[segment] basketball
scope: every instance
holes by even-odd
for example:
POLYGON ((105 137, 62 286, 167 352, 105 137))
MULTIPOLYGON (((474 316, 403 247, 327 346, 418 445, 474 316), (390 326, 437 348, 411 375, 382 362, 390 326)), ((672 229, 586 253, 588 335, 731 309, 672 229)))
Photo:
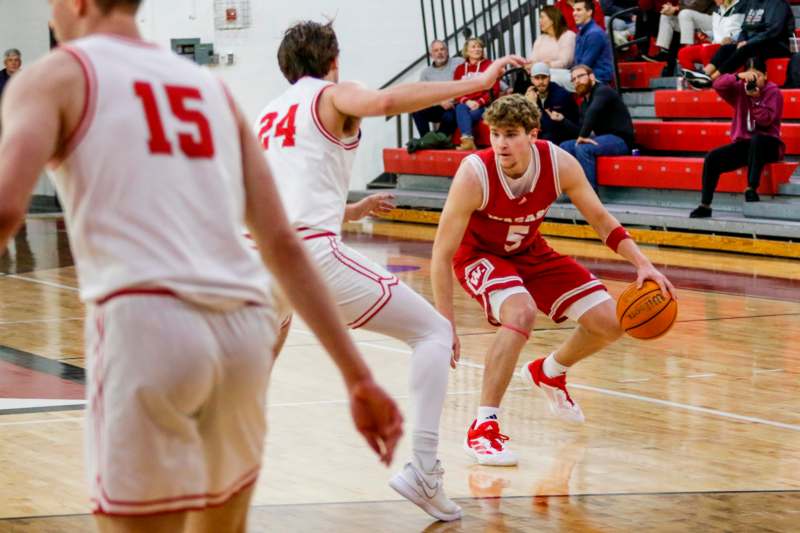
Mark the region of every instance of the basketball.
POLYGON ((620 296, 617 302, 617 317, 622 328, 628 335, 641 340, 648 340, 660 337, 669 331, 673 325, 677 316, 677 302, 669 295, 665 297, 657 283, 648 279, 638 290, 635 282, 629 285, 620 296))

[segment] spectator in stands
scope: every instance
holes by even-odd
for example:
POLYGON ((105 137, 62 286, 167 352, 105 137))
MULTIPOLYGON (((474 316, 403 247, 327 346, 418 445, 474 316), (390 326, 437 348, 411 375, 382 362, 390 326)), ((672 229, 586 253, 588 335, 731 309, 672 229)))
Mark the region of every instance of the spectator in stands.
POLYGON ((561 11, 552 6, 546 6, 539 12, 540 35, 535 41, 529 57, 531 63, 545 63, 550 69, 550 76, 553 81, 571 89, 569 68, 573 65, 575 50, 576 34, 569 29, 561 11))
MULTIPOLYGON (((476 150, 473 134, 473 125, 481 119, 487 105, 491 102, 493 95, 499 95, 500 87, 498 82, 492 90, 479 92, 463 96, 458 99, 455 111, 457 124, 461 134, 461 142, 457 149, 462 150, 476 150)), ((483 40, 476 38, 469 38, 464 45, 462 53, 466 61, 455 68, 453 79, 458 80, 476 76, 483 72, 491 65, 492 61, 486 58, 483 40)))
MULTIPOLYGON (((580 123, 577 127, 565 122, 564 127, 572 129, 574 135, 577 131, 577 139, 564 142, 559 146, 576 157, 581 165, 592 187, 597 191, 596 157, 606 155, 629 155, 634 143, 633 123, 629 112, 620 95, 611 87, 598 82, 591 68, 585 65, 576 65, 571 71, 577 95, 583 98, 580 110, 580 123)), ((559 118, 551 115, 552 120, 559 118)))
POLYGON ((685 70, 684 74, 690 85, 698 89, 710 87, 715 79, 722 74, 735 72, 754 56, 764 59, 782 57, 791 57, 789 40, 794 32, 794 17, 787 0, 743 0, 741 9, 744 14, 744 21, 737 42, 721 46, 708 65, 701 71, 685 70))
MULTIPOLYGON (((452 81, 456 67, 465 61, 462 57, 450 57, 447 45, 443 40, 433 40, 430 45, 429 50, 431 65, 421 70, 420 81, 437 82, 452 81)), ((455 101, 447 100, 438 105, 412 113, 413 120, 421 137, 430 131, 430 123, 439 123, 438 131, 450 135, 455 131, 455 101)))
MULTIPOLYGON (((574 18, 574 8, 575 0, 557 0, 555 7, 559 9, 570 30, 576 33, 578 32, 577 23, 574 18)), ((593 19, 598 26, 605 31, 605 17, 601 7, 598 5, 593 13, 593 19)))
MULTIPOLYGON (((608 28, 611 17, 625 10, 638 6, 639 0, 600 0, 600 8, 605 14, 605 24, 608 28)), ((632 13, 616 19, 612 28, 613 32, 625 32, 630 29, 634 22, 634 14, 632 13)))
POLYGON ((550 141, 555 144, 560 144, 564 141, 573 138, 569 129, 565 128, 565 124, 577 124, 579 119, 579 111, 572 94, 558 84, 551 81, 550 70, 547 64, 542 62, 532 65, 531 74, 533 83, 526 93, 526 98, 539 107, 541 113, 539 138, 550 141))
POLYGON ((759 201, 758 189, 762 170, 767 163, 776 162, 783 158, 785 146, 780 137, 780 131, 783 106, 783 98, 780 90, 776 84, 767 80, 765 60, 758 58, 750 58, 746 66, 746 70, 738 74, 723 74, 714 81, 713 86, 719 96, 734 108, 731 132, 732 143, 710 151, 706 157, 703 168, 701 205, 691 212, 690 218, 706 218, 712 215, 711 203, 721 173, 747 166, 748 170, 748 184, 744 194, 746 202, 759 201))
MULTIPOLYGON (((660 13, 664 4, 674 2, 676 6, 677 0, 667 1, 669 0, 638 0, 640 11, 636 18, 635 25, 635 39, 646 37, 653 41, 657 37, 660 18, 660 13)), ((650 41, 641 46, 640 53, 642 57, 648 53, 650 46, 650 41)))
POLYGON ((692 70, 696 68, 695 64, 707 65, 721 45, 731 44, 737 41, 744 19, 744 14, 739 12, 740 0, 714 0, 717 6, 712 15, 712 42, 688 46, 681 49, 678 54, 679 63, 683 70, 692 70))
POLYGON ((22 62, 21 57, 21 53, 18 49, 12 48, 4 51, 4 69, 0 71, 0 97, 1 97, 6 84, 10 79, 14 75, 20 70, 22 62))
POLYGON ((592 18, 597 5, 594 0, 575 0, 573 15, 579 29, 576 43, 574 63, 587 66, 591 68, 596 79, 605 83, 610 83, 613 79, 613 59, 610 40, 606 32, 597 25, 592 18))
POLYGON ((679 46, 689 46, 695 44, 695 35, 698 31, 708 35, 712 33, 712 13, 715 5, 713 0, 680 0, 677 6, 667 2, 662 6, 656 45, 660 50, 656 56, 643 55, 644 59, 650 61, 665 61, 674 68, 675 55, 670 56, 670 49, 677 55, 677 48, 672 46, 673 39, 675 32, 679 32, 679 46))

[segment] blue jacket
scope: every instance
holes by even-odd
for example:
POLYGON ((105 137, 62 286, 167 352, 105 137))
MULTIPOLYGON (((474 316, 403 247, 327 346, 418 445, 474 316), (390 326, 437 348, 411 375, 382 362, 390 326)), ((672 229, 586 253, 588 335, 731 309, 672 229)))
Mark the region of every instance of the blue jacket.
POLYGON ((613 60, 610 40, 607 34, 591 20, 579 28, 580 29, 576 41, 574 60, 575 65, 583 64, 589 66, 593 71, 597 79, 605 83, 609 83, 613 78, 613 60))

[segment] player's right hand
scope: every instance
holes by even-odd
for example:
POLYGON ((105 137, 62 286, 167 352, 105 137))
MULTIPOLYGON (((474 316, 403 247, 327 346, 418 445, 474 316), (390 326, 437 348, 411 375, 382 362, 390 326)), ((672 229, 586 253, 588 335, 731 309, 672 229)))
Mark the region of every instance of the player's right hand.
POLYGON ((356 428, 364 437, 383 463, 389 466, 392 461, 395 448, 403 432, 402 428, 403 418, 395 401, 378 385, 370 377, 357 382, 350 387, 350 394, 351 414, 356 428))
POLYGON ((517 55, 508 55, 494 61, 481 76, 484 85, 486 89, 490 89, 495 83, 505 72, 507 66, 517 67, 521 67, 525 65, 526 61, 524 57, 517 55))

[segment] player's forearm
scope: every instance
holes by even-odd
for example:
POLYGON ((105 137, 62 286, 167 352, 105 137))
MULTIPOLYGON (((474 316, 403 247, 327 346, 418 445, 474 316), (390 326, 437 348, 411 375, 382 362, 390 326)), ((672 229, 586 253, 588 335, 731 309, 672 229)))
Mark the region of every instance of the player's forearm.
POLYGON ((434 301, 435 306, 440 313, 453 324, 454 322, 453 297, 453 286, 450 262, 446 260, 445 261, 433 259, 431 266, 431 276, 434 301))
POLYGON ((404 84, 381 91, 383 115, 393 115, 411 112, 437 105, 443 101, 453 99, 459 96, 487 89, 481 77, 475 77, 451 82, 425 82, 404 84))
POLYGON ((625 239, 619 243, 617 253, 634 265, 637 269, 651 265, 650 260, 643 254, 638 246, 633 239, 625 239))
POLYGON ((340 370, 348 387, 362 380, 371 378, 371 373, 356 348, 344 326, 327 289, 299 241, 293 233, 288 233, 280 245, 262 249, 269 250, 261 255, 280 284, 282 289, 294 308, 313 331, 340 370))

